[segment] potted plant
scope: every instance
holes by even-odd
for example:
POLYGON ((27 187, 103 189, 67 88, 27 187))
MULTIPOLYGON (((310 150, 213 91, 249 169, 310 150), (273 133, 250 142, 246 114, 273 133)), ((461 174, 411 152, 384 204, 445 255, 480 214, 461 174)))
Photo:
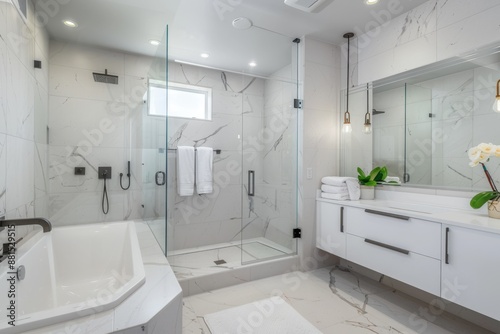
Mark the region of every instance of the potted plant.
POLYGON ((486 167, 485 163, 493 156, 500 157, 500 146, 486 143, 482 143, 468 150, 468 156, 471 161, 469 166, 473 167, 481 165, 492 190, 481 192, 476 195, 471 199, 470 204, 472 208, 477 209, 481 208, 488 201, 488 216, 494 218, 500 218, 500 193, 497 188, 494 181, 486 167))
POLYGON ((387 176, 387 169, 384 165, 384 167, 375 167, 367 176, 364 172, 360 167, 357 168, 358 174, 358 179, 361 186, 361 199, 369 200, 374 199, 375 195, 375 187, 377 184, 377 182, 383 181, 387 176))

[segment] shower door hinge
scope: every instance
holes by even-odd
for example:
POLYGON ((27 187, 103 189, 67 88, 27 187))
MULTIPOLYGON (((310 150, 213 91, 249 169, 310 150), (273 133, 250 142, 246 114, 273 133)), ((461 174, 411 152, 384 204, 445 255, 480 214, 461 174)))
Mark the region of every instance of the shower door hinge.
POLYGON ((301 238, 301 228, 294 228, 293 231, 293 239, 301 238))
POLYGON ((301 99, 294 99, 294 108, 298 109, 302 109, 303 104, 303 100, 301 99))

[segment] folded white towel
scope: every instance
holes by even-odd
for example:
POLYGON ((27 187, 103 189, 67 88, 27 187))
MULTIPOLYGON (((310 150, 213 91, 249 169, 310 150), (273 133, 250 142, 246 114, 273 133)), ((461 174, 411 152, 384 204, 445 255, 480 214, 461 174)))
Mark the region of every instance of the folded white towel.
POLYGON ((353 178, 349 178, 351 179, 346 180, 346 184, 348 189, 350 200, 359 200, 360 198, 361 193, 360 189, 360 185, 357 179, 353 178))
POLYGON ((330 176, 326 176, 328 177, 323 177, 321 181, 324 184, 334 186, 346 186, 345 182, 349 179, 356 179, 352 177, 342 177, 330 176))
POLYGON ((336 200, 348 200, 350 199, 349 194, 335 194, 322 192, 321 195, 322 198, 336 200))
POLYGON ((198 194, 207 194, 212 193, 213 189, 213 149, 208 147, 198 147, 196 150, 196 188, 198 194))
POLYGON ((348 190, 347 185, 341 186, 334 186, 322 184, 321 189, 323 192, 335 194, 348 194, 348 190))
POLYGON ((177 147, 177 189, 179 196, 191 196, 194 194, 195 174, 195 152, 194 147, 182 146, 177 147))

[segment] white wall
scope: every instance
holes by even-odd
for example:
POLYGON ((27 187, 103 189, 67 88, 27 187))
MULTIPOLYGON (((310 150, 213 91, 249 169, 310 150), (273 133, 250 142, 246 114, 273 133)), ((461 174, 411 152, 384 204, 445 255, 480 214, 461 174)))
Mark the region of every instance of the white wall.
MULTIPOLYGON (((47 162, 47 151, 46 128, 47 124, 48 54, 48 36, 43 26, 34 22, 34 8, 29 0, 28 23, 23 21, 14 6, 6 2, 0 2, 0 166, 0 217, 5 215, 7 219, 39 216, 47 218, 47 186, 46 182, 47 162), (34 69, 34 59, 42 60, 42 69, 34 69)), ((18 227, 17 238, 21 237, 31 229, 18 227)), ((4 243, 4 230, 0 243, 4 243)))
MULTIPOLYGON (((156 132, 155 124, 150 124, 151 129, 143 139, 142 134, 144 107, 143 97, 146 90, 147 80, 153 58, 128 54, 111 50, 56 41, 50 41, 49 132, 50 152, 49 159, 50 219, 54 225, 62 225, 108 221, 116 221, 141 218, 144 213, 143 183, 152 183, 153 173, 149 173, 143 181, 142 169, 155 171, 156 167, 146 165, 156 163, 153 159, 146 159, 153 150, 152 156, 156 155, 156 141, 161 134, 156 132), (112 179, 107 181, 109 200, 109 213, 105 216, 100 208, 103 189, 103 180, 98 180, 97 170, 99 166, 112 166, 112 179), (93 72, 103 73, 106 68, 110 74, 119 76, 117 85, 94 82, 93 72), (120 188, 119 173, 127 173, 127 163, 131 160, 131 187, 126 191, 120 188), (86 167, 86 176, 74 175, 74 167, 86 167)), ((128 185, 128 180, 125 176, 124 185, 128 185)))
POLYGON ((316 41, 305 37, 301 42, 302 55, 300 56, 304 80, 302 88, 302 97, 305 105, 301 111, 300 129, 301 133, 299 144, 299 226, 303 229, 302 238, 299 244, 299 252, 301 260, 301 268, 306 270, 318 266, 324 261, 328 259, 328 255, 321 252, 315 247, 315 206, 316 190, 321 186, 321 178, 328 175, 339 175, 339 122, 339 103, 338 99, 340 87, 340 48, 332 45, 316 41), (312 169, 312 179, 307 178, 307 168, 312 169))

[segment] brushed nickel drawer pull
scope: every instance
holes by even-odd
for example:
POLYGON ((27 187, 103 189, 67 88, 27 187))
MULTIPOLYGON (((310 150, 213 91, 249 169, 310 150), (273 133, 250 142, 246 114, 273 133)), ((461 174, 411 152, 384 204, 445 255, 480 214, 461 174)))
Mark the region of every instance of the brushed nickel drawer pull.
POLYGON ((363 240, 367 243, 369 243, 378 246, 391 250, 407 255, 409 255, 409 251, 404 249, 382 243, 369 239, 368 239, 363 240))
POLYGON ((396 214, 384 212, 369 209, 365 209, 365 212, 368 213, 384 216, 404 220, 409 220, 410 218, 411 217, 396 214))

